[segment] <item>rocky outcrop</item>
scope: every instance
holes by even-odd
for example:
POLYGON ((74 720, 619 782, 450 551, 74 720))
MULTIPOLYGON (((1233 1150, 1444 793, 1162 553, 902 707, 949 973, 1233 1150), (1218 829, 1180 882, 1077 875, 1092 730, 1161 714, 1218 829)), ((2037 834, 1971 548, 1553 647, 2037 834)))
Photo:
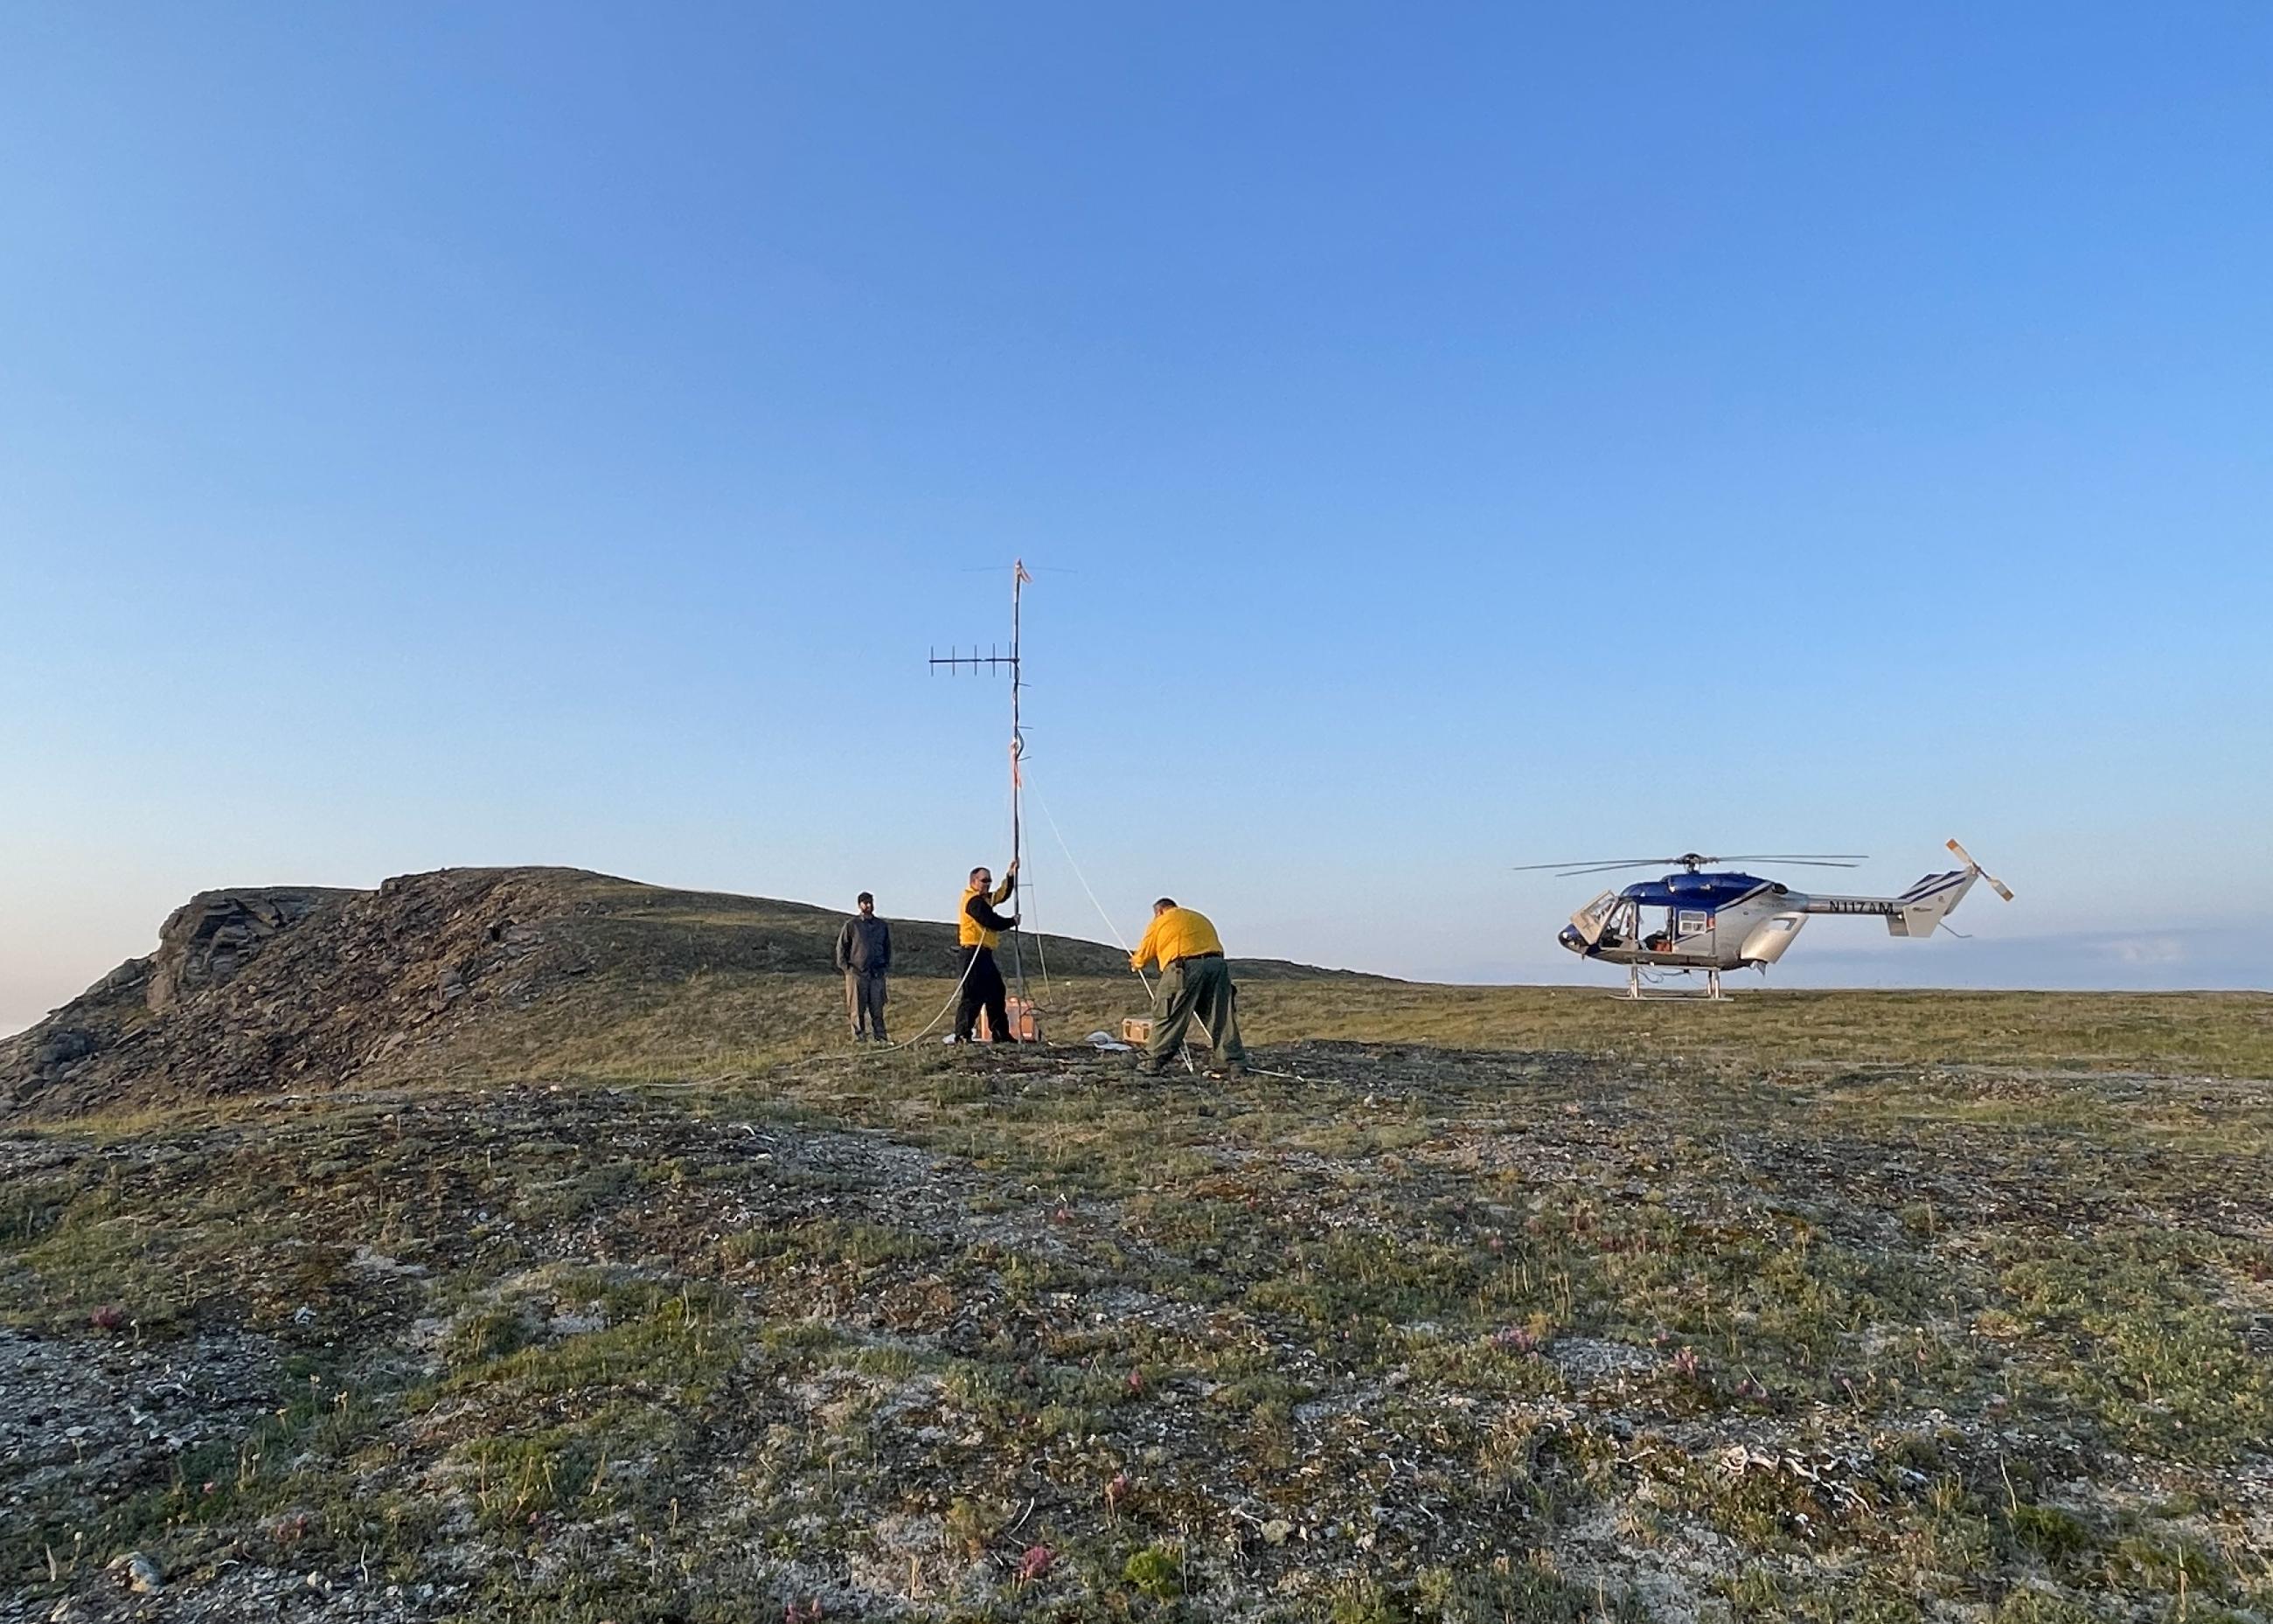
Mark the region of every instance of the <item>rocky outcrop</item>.
POLYGON ((402 877, 370 892, 301 888, 233 889, 199 894, 166 919, 155 954, 128 962, 64 1009, 0 1045, 0 1107, 68 1112, 105 1104, 341 1085, 486 1007, 527 1002, 585 969, 583 953, 558 927, 575 912, 574 883, 596 878, 549 870, 461 870, 402 877))
POLYGON ((201 893, 169 916, 161 927, 159 949, 151 960, 146 995, 148 1009, 160 1014, 205 988, 226 984, 272 939, 321 909, 357 894, 346 890, 263 888, 201 893))

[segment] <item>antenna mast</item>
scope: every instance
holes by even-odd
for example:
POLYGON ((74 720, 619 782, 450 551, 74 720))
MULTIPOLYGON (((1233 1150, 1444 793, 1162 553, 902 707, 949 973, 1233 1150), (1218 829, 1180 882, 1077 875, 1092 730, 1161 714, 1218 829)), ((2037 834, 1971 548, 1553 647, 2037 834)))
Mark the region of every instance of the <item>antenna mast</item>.
MULTIPOLYGON (((1001 653, 992 645, 984 655, 975 648, 966 656, 952 645, 949 656, 939 656, 934 648, 928 663, 935 670, 945 668, 952 676, 966 669, 975 672, 1007 670, 1010 679, 1010 732, 1009 752, 1013 864, 1021 860, 1023 845, 1023 776, 1021 766, 1024 746, 1021 717, 1022 667, 1021 655, 1022 587, 1031 580, 1022 560, 1013 561, 1011 635, 1008 655, 1001 653)), ((1017 932, 1011 934, 1015 973, 1021 999, 1027 993, 1017 932)))

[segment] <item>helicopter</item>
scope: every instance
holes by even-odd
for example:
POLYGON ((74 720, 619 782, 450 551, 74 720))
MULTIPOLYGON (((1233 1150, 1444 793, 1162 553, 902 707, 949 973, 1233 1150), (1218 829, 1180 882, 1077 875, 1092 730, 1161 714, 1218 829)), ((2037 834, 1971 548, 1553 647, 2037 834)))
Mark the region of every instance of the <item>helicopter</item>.
POLYGON ((1557 939, 1565 949, 1587 958, 1628 967, 1627 998, 1683 997, 1683 993, 1644 994, 1644 966, 1706 973, 1707 999, 1721 999, 1723 971, 1771 966, 1782 958, 1811 915, 1861 915, 1884 917, 1893 936, 1915 938, 1932 935, 1977 880, 1984 880, 2007 902, 2014 893, 1980 867, 1955 839, 1946 843, 1962 866, 1926 876, 1896 897, 1807 894, 1779 882, 1737 872, 1708 872, 1725 864, 1753 862, 1849 869, 1867 859, 1857 854, 1755 854, 1722 857, 1688 852, 1676 857, 1522 865, 1520 872, 1556 870, 1562 878, 1638 867, 1681 870, 1599 895, 1575 912, 1557 939), (1644 910, 1663 910, 1657 929, 1645 929, 1644 910))

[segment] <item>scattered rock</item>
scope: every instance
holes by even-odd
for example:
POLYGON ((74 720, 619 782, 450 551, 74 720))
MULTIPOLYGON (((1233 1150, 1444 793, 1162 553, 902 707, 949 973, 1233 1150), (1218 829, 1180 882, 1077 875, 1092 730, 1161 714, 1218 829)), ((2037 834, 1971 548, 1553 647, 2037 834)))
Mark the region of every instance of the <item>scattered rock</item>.
POLYGON ((132 1551, 113 1559, 109 1569, 118 1575, 121 1583, 137 1594, 154 1595, 161 1593, 164 1588, 162 1575, 156 1563, 140 1551, 132 1551))
POLYGON ((65 1066, 93 1053, 97 1046, 96 1040, 88 1033, 73 1029, 64 1029, 49 1034, 43 1037, 34 1050, 34 1064, 44 1068, 65 1066))

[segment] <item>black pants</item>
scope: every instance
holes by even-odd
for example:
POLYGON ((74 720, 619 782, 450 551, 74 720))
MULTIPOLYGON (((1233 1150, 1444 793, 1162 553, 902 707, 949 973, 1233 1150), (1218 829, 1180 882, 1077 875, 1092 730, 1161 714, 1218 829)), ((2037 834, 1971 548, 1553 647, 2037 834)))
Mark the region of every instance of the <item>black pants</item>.
POLYGON ((956 1016, 955 1036, 959 1042, 972 1039, 979 1011, 985 1009, 994 1042, 1009 1042, 1012 1038, 1006 1005, 1007 989, 991 949, 981 947, 963 947, 962 992, 956 1016))

